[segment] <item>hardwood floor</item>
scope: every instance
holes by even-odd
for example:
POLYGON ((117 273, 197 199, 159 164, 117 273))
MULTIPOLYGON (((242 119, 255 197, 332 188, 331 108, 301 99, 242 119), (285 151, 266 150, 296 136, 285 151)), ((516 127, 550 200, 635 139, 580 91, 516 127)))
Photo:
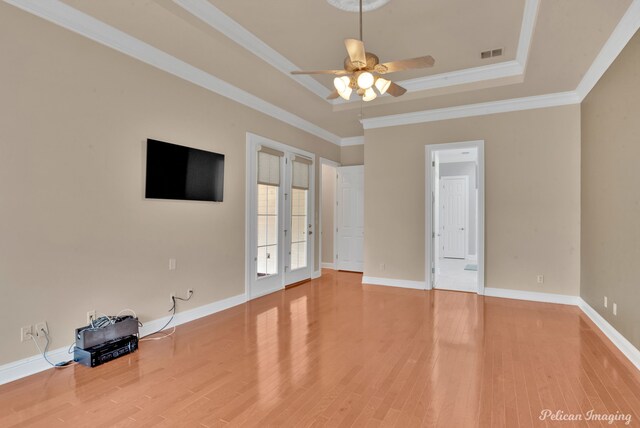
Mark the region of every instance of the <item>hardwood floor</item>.
MULTIPOLYGON (((483 297, 459 292, 412 290, 360 285, 360 274, 325 271, 322 278, 178 327, 174 335, 164 340, 143 342, 138 352, 94 369, 81 366, 44 372, 0 387, 0 426, 94 427, 339 426, 428 426, 459 427, 610 426, 607 421, 552 422, 538 419, 542 409, 582 415, 593 409, 596 414, 631 415, 631 427, 640 423, 640 374, 576 307, 483 297)), ((624 426, 626 421, 617 421, 615 426, 624 426)))

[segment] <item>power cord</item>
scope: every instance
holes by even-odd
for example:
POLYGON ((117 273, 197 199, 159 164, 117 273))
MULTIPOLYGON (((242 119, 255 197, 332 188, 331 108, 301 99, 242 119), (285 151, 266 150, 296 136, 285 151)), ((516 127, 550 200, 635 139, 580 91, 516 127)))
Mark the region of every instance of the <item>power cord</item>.
POLYGON ((171 332, 160 337, 152 338, 149 336, 153 336, 163 331, 171 322, 175 318, 176 312, 177 300, 184 301, 188 301, 192 298, 193 294, 193 290, 189 290, 189 294, 187 298, 183 298, 175 296, 172 296, 172 306, 169 312, 172 312, 171 317, 163 327, 156 331, 147 335, 140 339, 140 341, 157 340, 163 339, 172 335, 175 333, 175 326, 173 327, 171 332))
MULTIPOLYGON (((50 337, 45 328, 40 331, 44 334, 46 341, 44 352, 37 341, 37 337, 30 333, 28 335, 35 345, 40 353, 48 364, 55 368, 64 368, 79 364, 73 360, 74 359, 53 364, 46 355, 50 344, 50 337)), ((185 301, 189 301, 193 295, 193 290, 189 290, 188 297, 184 298, 172 296, 172 307, 168 311, 173 313, 167 323, 160 329, 155 332, 145 336, 140 341, 149 340, 159 340, 170 336, 175 333, 175 325, 170 333, 154 338, 150 337, 163 331, 169 325, 176 315, 176 300, 185 301)), ((131 312, 136 319, 138 318, 136 312, 129 308, 121 310, 116 316, 109 317, 107 314, 101 314, 102 316, 94 320, 92 319, 90 324, 93 329, 99 329, 115 323, 129 316, 121 317, 123 312, 131 312)), ((67 354, 72 354, 75 347, 75 342, 68 347, 67 354)), ((144 325, 138 321, 139 325, 142 326, 144 325)))
POLYGON ((64 368, 69 367, 76 364, 73 360, 70 360, 54 364, 49 359, 46 354, 48 350, 50 343, 50 338, 48 333, 45 329, 41 329, 41 331, 44 335, 46 339, 46 343, 44 351, 41 348, 36 338, 37 337, 30 333, 27 334, 35 344, 38 350, 42 355, 46 362, 55 368, 64 368))

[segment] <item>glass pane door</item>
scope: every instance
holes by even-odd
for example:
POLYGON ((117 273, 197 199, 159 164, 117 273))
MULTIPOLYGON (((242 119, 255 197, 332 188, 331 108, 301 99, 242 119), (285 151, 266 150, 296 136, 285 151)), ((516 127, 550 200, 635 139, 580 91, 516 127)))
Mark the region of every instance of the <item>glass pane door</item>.
POLYGON ((308 233, 307 235, 308 221, 307 215, 308 207, 307 201, 308 197, 308 190, 294 188, 291 192, 291 266, 291 270, 308 267, 307 253, 308 233))
POLYGON ((311 250, 312 219, 311 212, 311 201, 313 188, 311 178, 313 167, 310 160, 295 154, 289 154, 286 164, 285 197, 285 246, 285 286, 311 278, 312 271, 311 250))
POLYGON ((257 277, 263 277, 275 274, 279 272, 278 262, 278 186, 258 184, 257 225, 257 277))

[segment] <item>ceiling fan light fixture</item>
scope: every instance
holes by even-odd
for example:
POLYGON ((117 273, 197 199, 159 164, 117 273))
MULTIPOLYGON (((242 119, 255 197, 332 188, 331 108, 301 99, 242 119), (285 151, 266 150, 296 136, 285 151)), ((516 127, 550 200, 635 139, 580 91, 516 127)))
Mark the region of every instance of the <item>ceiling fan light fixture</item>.
POLYGON ((391 83, 392 82, 388 80, 381 77, 378 77, 375 82, 375 86, 378 90, 381 95, 383 95, 388 89, 391 83))
POLYGON ((333 81, 335 89, 340 93, 344 91, 348 86, 349 84, 348 79, 346 83, 344 78, 347 76, 341 76, 343 77, 338 77, 334 78, 334 81, 333 81))
POLYGON ((374 100, 377 96, 373 88, 369 87, 365 92, 362 99, 366 102, 374 100))
POLYGON ((361 73, 360 73, 357 78, 357 83, 359 87, 366 90, 371 88, 373 86, 374 82, 374 76, 370 73, 366 71, 361 73))
POLYGON ((345 87, 347 88, 343 91, 338 93, 340 96, 341 97, 346 100, 349 101, 352 92, 352 88, 350 87, 345 87))

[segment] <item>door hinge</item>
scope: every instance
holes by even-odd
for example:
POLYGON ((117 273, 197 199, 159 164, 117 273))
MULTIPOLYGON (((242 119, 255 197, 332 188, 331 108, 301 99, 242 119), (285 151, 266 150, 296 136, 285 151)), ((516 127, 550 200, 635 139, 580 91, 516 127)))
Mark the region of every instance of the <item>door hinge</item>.
POLYGON ((432 166, 435 167, 435 161, 432 161, 432 166))
POLYGON ((338 254, 336 254, 336 259, 338 259, 338 254))
POLYGON ((284 234, 286 237, 287 233, 287 229, 284 229, 284 234))
POLYGON ((434 274, 435 273, 435 269, 433 266, 431 269, 431 273, 434 274))
POLYGON ((338 228, 336 228, 336 234, 338 232, 338 228))
POLYGON ((432 232, 432 238, 435 238, 435 232, 432 232))

